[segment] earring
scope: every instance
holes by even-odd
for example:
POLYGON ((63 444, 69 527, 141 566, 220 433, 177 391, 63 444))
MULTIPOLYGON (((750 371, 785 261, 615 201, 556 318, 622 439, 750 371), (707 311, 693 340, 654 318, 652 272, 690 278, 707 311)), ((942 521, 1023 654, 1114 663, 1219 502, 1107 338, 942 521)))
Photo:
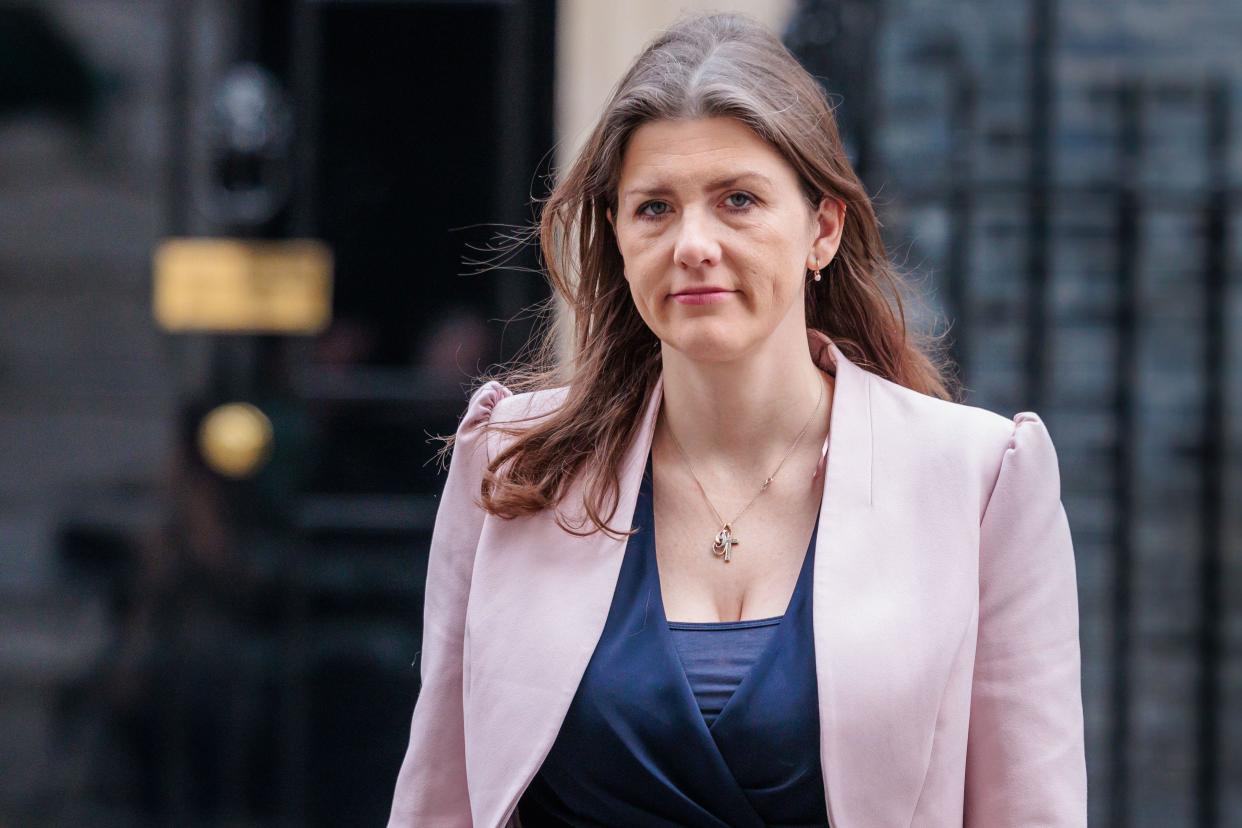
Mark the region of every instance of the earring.
POLYGON ((821 281, 821 274, 819 264, 819 260, 816 256, 815 263, 815 267, 813 273, 813 279, 817 282, 821 281))

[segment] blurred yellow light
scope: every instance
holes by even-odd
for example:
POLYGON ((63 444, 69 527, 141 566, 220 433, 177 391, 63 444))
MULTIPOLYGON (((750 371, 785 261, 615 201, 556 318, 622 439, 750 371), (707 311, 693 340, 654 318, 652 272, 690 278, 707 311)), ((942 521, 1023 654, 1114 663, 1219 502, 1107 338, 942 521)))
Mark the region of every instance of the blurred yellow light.
POLYGON ((271 453, 273 441, 273 428, 270 420, 263 412, 251 404, 238 402, 221 405, 207 414, 200 425, 198 436, 200 453, 211 468, 224 476, 239 479, 252 476, 265 464, 271 453))

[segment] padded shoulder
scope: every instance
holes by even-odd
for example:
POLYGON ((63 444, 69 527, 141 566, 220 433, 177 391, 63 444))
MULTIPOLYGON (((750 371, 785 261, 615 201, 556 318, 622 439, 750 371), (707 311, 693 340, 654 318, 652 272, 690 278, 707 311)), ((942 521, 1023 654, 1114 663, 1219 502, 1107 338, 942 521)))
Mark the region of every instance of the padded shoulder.
MULTIPOLYGON (((494 422, 513 422, 522 423, 529 419, 533 420, 550 413, 560 407, 568 393, 569 386, 561 386, 554 388, 512 394, 506 387, 503 405, 493 416, 494 422)), ((500 383, 493 381, 495 385, 504 388, 500 383)))

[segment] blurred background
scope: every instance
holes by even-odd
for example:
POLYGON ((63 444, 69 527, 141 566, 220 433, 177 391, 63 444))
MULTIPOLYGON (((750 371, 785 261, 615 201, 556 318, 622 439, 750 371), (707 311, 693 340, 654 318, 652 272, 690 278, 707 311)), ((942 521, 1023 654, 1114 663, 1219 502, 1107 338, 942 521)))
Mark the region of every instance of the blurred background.
POLYGON ((851 156, 877 202, 893 256, 930 296, 919 326, 950 329, 970 403, 1005 414, 1037 410, 1055 438, 1078 563, 1091 822, 1100 826, 1242 826, 1242 528, 1239 465, 1242 307, 1238 290, 1242 3, 1069 0, 760 0, 710 3, 571 0, 52 0, 0 3, 0 808, 0 826, 383 825, 415 702, 427 546, 443 475, 431 457, 464 409, 470 375, 519 353, 536 321, 525 309, 549 298, 530 249, 482 276, 473 265, 504 227, 529 222, 551 171, 570 160, 622 71, 646 40, 688 8, 744 10, 772 26, 832 95, 851 156))

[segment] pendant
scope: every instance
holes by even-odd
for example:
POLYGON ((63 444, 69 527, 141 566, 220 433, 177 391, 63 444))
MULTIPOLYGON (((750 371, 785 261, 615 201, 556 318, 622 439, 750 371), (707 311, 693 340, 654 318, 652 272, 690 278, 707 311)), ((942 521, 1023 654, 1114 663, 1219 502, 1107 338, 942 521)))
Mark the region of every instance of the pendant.
POLYGON ((740 544, 740 541, 732 534, 730 525, 726 523, 723 528, 716 536, 713 548, 713 554, 719 557, 723 556, 725 563, 730 562, 731 558, 731 547, 736 544, 740 544))

